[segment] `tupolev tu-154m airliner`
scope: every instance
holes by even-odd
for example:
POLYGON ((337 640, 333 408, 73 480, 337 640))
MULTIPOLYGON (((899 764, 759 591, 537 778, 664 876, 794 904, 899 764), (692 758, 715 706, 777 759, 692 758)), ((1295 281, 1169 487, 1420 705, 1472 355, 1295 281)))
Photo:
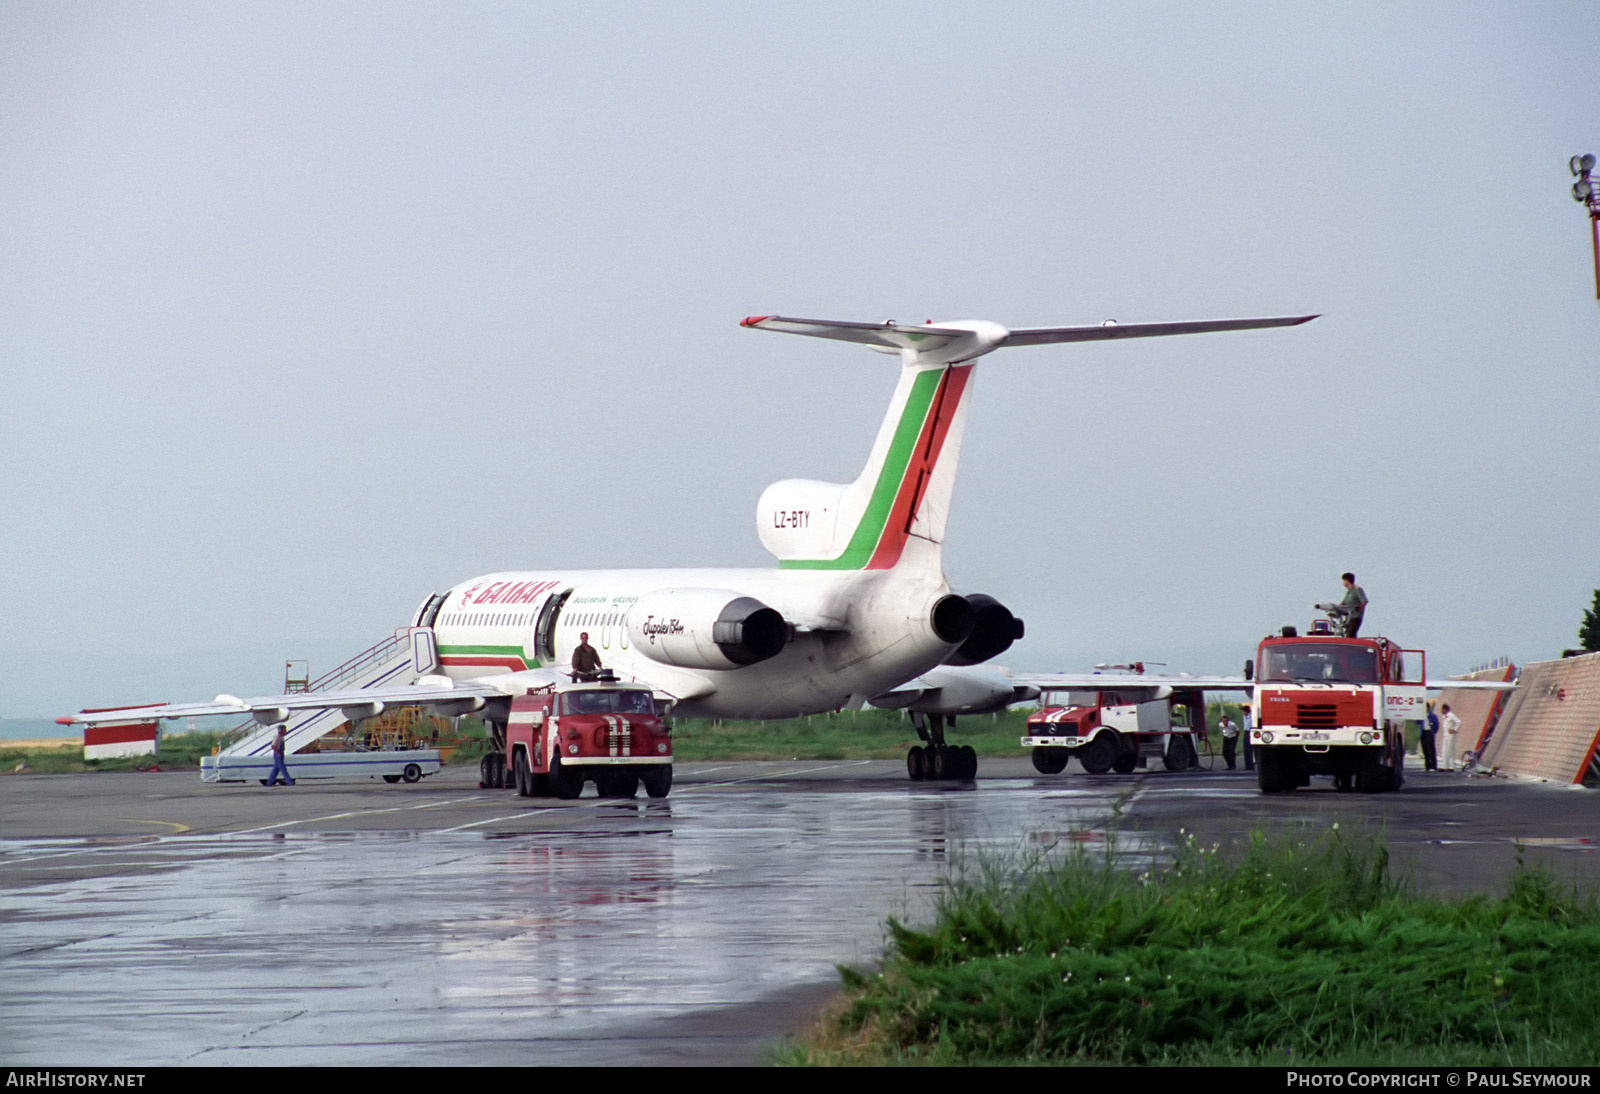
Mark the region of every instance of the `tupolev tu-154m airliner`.
POLYGON ((58 721, 87 724, 250 713, 264 727, 287 721, 298 712, 339 710, 351 721, 374 716, 387 706, 426 705, 446 714, 478 712, 492 729, 502 751, 512 699, 570 681, 569 663, 584 631, 606 650, 606 667, 623 681, 652 689, 658 703, 684 716, 769 720, 872 704, 910 709, 925 744, 907 759, 913 774, 971 778, 977 766, 972 749, 946 745, 943 726, 956 715, 992 711, 1038 693, 983 665, 1023 635, 1022 621, 991 596, 953 594, 942 570, 942 547, 976 360, 995 350, 1009 347, 1293 326, 1315 315, 1275 318, 1016 329, 981 320, 904 325, 756 316, 743 320, 743 327, 859 343, 900 358, 900 379, 864 469, 850 484, 788 478, 767 487, 758 504, 758 531, 777 568, 503 572, 474 578, 424 600, 409 628, 423 653, 411 663, 410 680, 335 690, 79 713, 58 721))

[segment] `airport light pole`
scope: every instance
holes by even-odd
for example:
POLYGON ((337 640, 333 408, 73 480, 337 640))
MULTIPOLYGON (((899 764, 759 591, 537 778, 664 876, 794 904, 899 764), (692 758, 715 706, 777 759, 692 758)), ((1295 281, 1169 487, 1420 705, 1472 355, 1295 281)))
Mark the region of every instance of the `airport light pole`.
POLYGON ((1579 180, 1571 187, 1574 200, 1586 206, 1591 223, 1591 230, 1594 252, 1596 287, 1596 299, 1600 302, 1600 189, 1590 175, 1597 163, 1595 154, 1584 154, 1571 157, 1569 164, 1570 172, 1579 180))

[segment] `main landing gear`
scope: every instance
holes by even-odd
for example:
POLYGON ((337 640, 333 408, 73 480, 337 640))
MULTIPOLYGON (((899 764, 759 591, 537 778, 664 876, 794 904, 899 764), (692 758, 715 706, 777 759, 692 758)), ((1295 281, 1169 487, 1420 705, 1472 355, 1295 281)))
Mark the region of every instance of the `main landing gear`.
POLYGON ((971 746, 953 746, 946 743, 944 737, 946 723, 953 725, 953 717, 936 714, 925 716, 920 712, 911 711, 912 725, 924 744, 910 749, 907 755, 907 770, 911 781, 938 780, 969 780, 975 778, 977 767, 977 754, 971 746))

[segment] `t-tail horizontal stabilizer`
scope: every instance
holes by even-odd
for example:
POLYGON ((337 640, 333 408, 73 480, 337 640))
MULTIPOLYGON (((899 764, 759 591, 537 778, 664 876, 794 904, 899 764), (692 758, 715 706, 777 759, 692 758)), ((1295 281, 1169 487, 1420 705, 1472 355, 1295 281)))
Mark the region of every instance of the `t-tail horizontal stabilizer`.
POLYGON ((926 363, 960 363, 1003 347, 1231 331, 1299 325, 1319 316, 1304 316, 1130 324, 1108 322, 1091 326, 1010 329, 989 321, 966 321, 921 325, 903 325, 895 322, 871 323, 805 319, 777 316, 752 316, 742 321, 742 326, 860 343, 884 352, 910 353, 926 363))

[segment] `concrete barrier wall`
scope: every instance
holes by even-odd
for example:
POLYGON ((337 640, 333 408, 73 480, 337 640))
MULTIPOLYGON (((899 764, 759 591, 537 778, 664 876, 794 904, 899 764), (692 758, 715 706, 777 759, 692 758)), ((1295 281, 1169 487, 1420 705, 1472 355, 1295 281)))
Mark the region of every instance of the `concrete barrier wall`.
POLYGON ((1497 728, 1479 763, 1505 774, 1530 776, 1560 782, 1581 783, 1600 743, 1600 653, 1553 661, 1532 663, 1524 667, 1517 690, 1513 692, 1497 728))

